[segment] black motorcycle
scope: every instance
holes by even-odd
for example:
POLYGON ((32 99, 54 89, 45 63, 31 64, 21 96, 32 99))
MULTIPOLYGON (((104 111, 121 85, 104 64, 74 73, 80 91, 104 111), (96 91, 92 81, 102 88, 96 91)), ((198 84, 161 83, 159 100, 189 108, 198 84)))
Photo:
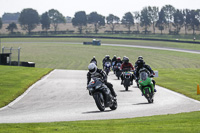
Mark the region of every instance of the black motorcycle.
POLYGON ((124 81, 123 84, 124 86, 126 91, 128 91, 129 86, 133 85, 131 84, 131 80, 133 73, 134 72, 128 71, 124 71, 123 74, 124 81))
POLYGON ((120 68, 121 67, 121 63, 117 63, 114 67, 114 70, 115 74, 118 79, 119 80, 121 76, 122 72, 120 68))
POLYGON ((89 91, 90 95, 92 95, 98 108, 100 111, 104 111, 106 107, 110 107, 111 110, 116 110, 117 108, 117 102, 116 98, 112 96, 110 89, 104 84, 100 78, 95 78, 88 84, 87 88, 89 91))

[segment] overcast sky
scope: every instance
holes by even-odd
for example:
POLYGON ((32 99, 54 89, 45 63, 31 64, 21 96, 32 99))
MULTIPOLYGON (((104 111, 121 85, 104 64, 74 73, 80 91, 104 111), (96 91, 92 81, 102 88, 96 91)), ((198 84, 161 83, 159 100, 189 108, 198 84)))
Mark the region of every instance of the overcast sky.
POLYGON ((23 9, 28 8, 32 8, 36 10, 37 10, 40 15, 50 9, 55 9, 62 13, 65 16, 69 16, 74 17, 74 14, 79 11, 85 11, 87 15, 88 14, 94 11, 104 16, 107 16, 112 13, 113 14, 121 18, 124 14, 128 12, 141 11, 144 7, 149 6, 156 6, 160 9, 165 5, 169 4, 173 6, 177 9, 200 9, 200 0, 0 0, 0 16, 1 18, 4 13, 10 13, 21 12, 23 9))

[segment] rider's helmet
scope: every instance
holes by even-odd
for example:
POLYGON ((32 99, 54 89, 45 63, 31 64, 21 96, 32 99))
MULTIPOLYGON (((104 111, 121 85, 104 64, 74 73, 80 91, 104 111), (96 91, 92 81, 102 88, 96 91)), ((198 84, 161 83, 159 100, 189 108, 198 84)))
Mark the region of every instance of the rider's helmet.
POLYGON ((140 56, 139 55, 138 60, 143 60, 143 58, 144 57, 140 56))
POLYGON ((121 61, 121 58, 119 57, 117 57, 117 61, 121 61))
POLYGON ((93 59, 95 59, 95 56, 93 56, 93 59))
POLYGON ((97 67, 94 63, 90 63, 88 66, 88 71, 89 69, 90 74, 92 74, 96 73, 97 69, 97 67))
POLYGON ((129 63, 129 58, 127 57, 125 58, 124 59, 124 63, 127 63, 125 64, 129 63))
POLYGON ((138 67, 141 68, 144 66, 145 62, 142 60, 138 60, 137 63, 138 63, 138 67))
POLYGON ((108 59, 111 57, 108 55, 105 57, 108 59))

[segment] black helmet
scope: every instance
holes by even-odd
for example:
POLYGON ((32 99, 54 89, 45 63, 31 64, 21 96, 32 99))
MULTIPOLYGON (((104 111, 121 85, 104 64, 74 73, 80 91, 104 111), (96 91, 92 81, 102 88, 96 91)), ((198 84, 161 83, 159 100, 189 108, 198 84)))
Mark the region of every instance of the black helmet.
POLYGON ((144 66, 145 62, 142 60, 138 60, 137 64, 138 62, 138 67, 140 67, 140 68, 144 66))
POLYGON ((125 58, 124 59, 124 63, 129 63, 129 58, 127 57, 125 58))

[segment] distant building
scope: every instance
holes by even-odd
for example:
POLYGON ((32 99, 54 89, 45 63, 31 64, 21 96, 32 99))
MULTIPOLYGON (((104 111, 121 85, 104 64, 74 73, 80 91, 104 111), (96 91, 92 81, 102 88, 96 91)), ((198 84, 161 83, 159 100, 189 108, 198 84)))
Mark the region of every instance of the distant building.
POLYGON ((20 15, 20 13, 16 12, 18 13, 4 13, 2 17, 2 22, 4 23, 8 23, 9 24, 13 22, 18 23, 18 19, 20 15))
POLYGON ((66 18, 66 23, 71 23, 72 22, 72 18, 68 16, 66 18))

